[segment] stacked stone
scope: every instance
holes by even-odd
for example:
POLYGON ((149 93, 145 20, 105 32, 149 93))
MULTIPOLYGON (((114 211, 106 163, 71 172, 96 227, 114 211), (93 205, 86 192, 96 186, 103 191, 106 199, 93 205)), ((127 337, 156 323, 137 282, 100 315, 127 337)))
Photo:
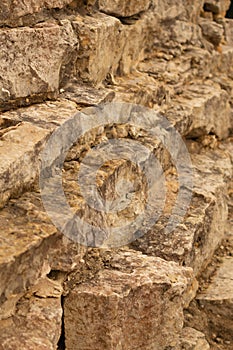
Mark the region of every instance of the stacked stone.
MULTIPOLYGON (((232 307, 232 236, 228 222, 232 222, 232 204, 228 202, 233 192, 232 181, 233 77, 233 20, 224 18, 230 1, 148 0, 85 1, 79 0, 21 1, 4 0, 0 5, 0 146, 0 350, 18 349, 115 350, 170 350, 232 349, 231 334, 233 330, 232 307), (102 217, 86 207, 76 182, 81 161, 88 151, 102 141, 129 138, 147 145, 160 162, 166 175, 167 197, 163 213, 152 229, 129 245, 112 249, 106 248, 88 248, 65 237, 50 220, 43 206, 38 183, 40 153, 52 132, 79 111, 85 115, 108 102, 122 102, 138 104, 151 108, 165 116, 182 136, 192 159, 194 175, 192 200, 183 220, 171 233, 165 235, 164 228, 177 194, 177 175, 171 158, 161 141, 151 139, 143 132, 127 125, 112 125, 92 130, 76 143, 68 153, 64 163, 63 184, 67 199, 72 209, 91 222, 98 222, 102 217), (223 253, 217 265, 216 250, 219 246, 223 253), (204 276, 211 284, 202 283, 204 276), (198 280, 202 286, 198 291, 198 280)), ((107 162, 96 182, 103 197, 116 194, 115 187, 118 177, 133 179, 138 176, 136 199, 132 206, 116 218, 106 218, 116 225, 117 221, 134 217, 144 203, 145 182, 137 168, 124 161, 107 162)))

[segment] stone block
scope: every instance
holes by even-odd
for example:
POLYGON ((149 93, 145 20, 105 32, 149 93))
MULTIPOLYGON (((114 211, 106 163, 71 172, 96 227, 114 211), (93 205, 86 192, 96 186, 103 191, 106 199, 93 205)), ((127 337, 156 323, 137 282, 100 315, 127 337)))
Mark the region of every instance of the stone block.
POLYGON ((0 289, 0 318, 4 319, 14 314, 15 303, 26 293, 26 291, 42 277, 45 277, 53 270, 64 272, 69 272, 76 268, 85 252, 85 248, 69 240, 58 232, 51 222, 41 203, 40 192, 36 192, 26 193, 17 200, 11 200, 0 212, 1 231, 0 244, 0 278, 1 282, 0 289))
POLYGON ((222 14, 224 18, 225 16, 225 15, 230 6, 231 1, 229 0, 206 0, 204 4, 204 9, 210 11, 215 14, 222 14))
POLYGON ((3 134, 0 141, 0 185, 1 189, 0 198, 0 207, 3 207, 10 197, 19 195, 23 190, 32 186, 38 173, 38 157, 40 152, 48 134, 46 130, 28 123, 19 123, 16 127, 7 128, 2 130, 3 134))
POLYGON ((34 349, 43 350, 55 350, 60 337, 62 324, 62 311, 61 300, 62 288, 61 283, 44 278, 40 280, 32 289, 28 291, 27 295, 19 300, 14 311, 14 316, 0 321, 0 350, 6 350, 19 349, 30 350, 34 349))
POLYGON ((99 0, 99 9, 104 12, 108 14, 113 15, 117 17, 129 17, 139 13, 148 9, 150 2, 149 0, 139 1, 141 0, 131 0, 133 1, 121 0, 112 1, 110 0, 99 0))
POLYGON ((42 10, 47 9, 59 8, 60 9, 64 7, 68 4, 72 2, 72 0, 41 0, 37 1, 31 0, 25 0, 27 1, 20 0, 16 2, 12 0, 2 0, 0 6, 0 26, 5 25, 17 26, 20 22, 20 18, 38 13, 42 10))
POLYGON ((2 29, 0 35, 0 110, 9 108, 19 101, 21 104, 46 99, 44 98, 55 96, 58 92, 59 87, 64 74, 67 73, 66 68, 68 64, 72 65, 71 61, 75 52, 76 52, 78 43, 70 22, 63 20, 60 25, 51 24, 47 23, 38 25, 32 28, 28 27, 24 27, 15 29, 2 29))
POLYGON ((178 334, 181 330, 183 322, 182 309, 184 295, 191 280, 191 270, 178 267, 175 263, 169 263, 160 259, 144 256, 137 252, 129 251, 122 251, 113 256, 109 263, 109 267, 99 272, 95 278, 74 287, 65 299, 64 308, 65 340, 67 350, 85 349, 112 350, 140 349, 147 350, 164 350, 169 347, 175 347, 178 341, 178 334))
POLYGON ((176 261, 185 266, 193 267, 195 275, 199 275, 210 261, 216 248, 217 248, 224 236, 228 213, 226 195, 228 186, 228 182, 232 175, 232 165, 228 154, 223 151, 210 151, 206 153, 202 150, 201 154, 193 154, 192 157, 194 175, 193 180, 194 185, 193 192, 193 196, 188 210, 181 222, 171 233, 165 234, 164 229, 171 214, 171 207, 176 195, 176 189, 173 181, 169 186, 169 191, 167 201, 166 209, 156 225, 141 238, 131 244, 132 246, 146 254, 153 256, 158 256, 167 260, 171 260, 176 261))
POLYGON ((113 17, 102 14, 99 14, 94 17, 77 17, 73 24, 79 40, 80 46, 76 67, 77 71, 77 78, 86 83, 90 83, 94 85, 100 84, 107 76, 107 75, 115 70, 121 57, 123 46, 123 42, 121 36, 122 26, 120 21, 113 17))
POLYGON ((210 346, 207 341, 204 334, 201 332, 196 330, 196 329, 188 327, 185 327, 182 331, 181 336, 181 340, 180 344, 181 350, 209 350, 210 348, 210 346))

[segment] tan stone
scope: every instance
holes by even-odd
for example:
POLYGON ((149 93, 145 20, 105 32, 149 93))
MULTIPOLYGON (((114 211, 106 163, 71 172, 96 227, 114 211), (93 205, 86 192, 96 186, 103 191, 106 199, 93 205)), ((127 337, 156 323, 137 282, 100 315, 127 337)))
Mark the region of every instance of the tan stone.
POLYGON ((200 18, 199 25, 201 26, 202 32, 204 37, 209 41, 216 47, 220 44, 223 38, 224 31, 223 26, 217 23, 207 19, 202 18, 201 20, 200 18))
POLYGON ((199 0, 194 3, 190 0, 165 0, 167 1, 159 0, 153 0, 154 8, 155 13, 164 21, 169 20, 180 19, 184 19, 189 20, 194 23, 197 22, 203 3, 203 1, 199 0))
POLYGON ((36 283, 40 277, 45 277, 52 270, 58 270, 65 273, 71 271, 76 268, 85 252, 85 249, 63 237, 52 224, 42 205, 39 192, 25 193, 19 200, 11 200, 7 206, 0 211, 1 232, 0 245, 0 278, 1 282, 0 289, 0 318, 9 317, 9 314, 14 313, 15 304, 19 298, 24 294, 29 287, 36 283))
POLYGON ((148 9, 150 2, 149 0, 139 1, 141 0, 126 1, 128 0, 118 0, 114 1, 108 0, 99 0, 99 9, 104 12, 119 17, 129 17, 139 13, 148 9))
POLYGON ((41 279, 33 289, 28 292, 27 296, 18 301, 17 305, 17 309, 13 317, 0 321, 0 348, 4 350, 19 349, 32 350, 30 349, 47 350, 53 350, 57 349, 57 344, 61 334, 62 318, 62 310, 60 297, 62 293, 62 287, 59 282, 46 279, 41 279))
POLYGON ((181 337, 181 343, 180 345, 182 350, 208 350, 211 348, 210 347, 206 339, 205 340, 205 335, 199 331, 196 330, 196 329, 188 327, 186 327, 182 330, 181 337))
POLYGON ((81 85, 76 81, 72 81, 72 82, 68 84, 64 87, 64 91, 61 96, 82 106, 89 106, 98 105, 101 103, 106 103, 110 102, 114 99, 115 95, 114 91, 110 91, 107 89, 102 88, 98 89, 90 87, 85 85, 81 85))
MULTIPOLYGON (((227 233, 228 240, 231 241, 230 247, 231 249, 224 257, 212 260, 214 261, 209 267, 211 274, 202 286, 202 288, 198 293, 195 300, 192 301, 186 313, 186 324, 199 330, 205 333, 206 337, 211 345, 211 349, 222 350, 232 350, 233 308, 232 302, 233 298, 233 287, 232 268, 233 260, 231 256, 232 249, 232 234, 227 233)), ((209 274, 207 270, 207 275, 209 274)))
POLYGON ((220 243, 224 236, 227 217, 227 206, 226 193, 228 186, 228 182, 232 175, 232 165, 228 154, 223 151, 212 151, 206 152, 205 150, 198 154, 193 154, 192 159, 194 170, 194 181, 193 196, 188 211, 183 219, 176 229, 168 234, 165 234, 164 228, 167 224, 167 217, 170 217, 172 204, 176 195, 176 191, 173 180, 170 185, 166 205, 166 209, 164 213, 152 230, 148 231, 143 237, 132 243, 133 247, 140 250, 145 254, 162 257, 167 260, 174 260, 186 266, 191 266, 194 270, 195 275, 199 275, 210 261, 215 250, 220 243))
POLYGON ((114 349, 131 349, 135 348, 147 350, 161 350, 171 346, 176 346, 178 339, 178 334, 182 327, 183 319, 182 312, 183 296, 190 281, 191 271, 179 267, 173 263, 169 263, 157 258, 147 257, 133 251, 117 253, 109 262, 109 267, 99 272, 95 278, 88 282, 76 285, 65 299, 64 312, 66 350, 87 349, 109 350, 114 349))
POLYGON ((117 65, 121 56, 121 54, 123 43, 121 39, 121 33, 122 27, 121 22, 117 19, 103 14, 99 14, 94 17, 77 17, 73 24, 74 27, 80 42, 80 47, 77 62, 77 78, 84 82, 89 82, 97 86, 100 83, 106 78, 107 74, 113 72, 117 65))
POLYGON ((29 188, 33 184, 38 173, 38 156, 44 142, 48 133, 47 131, 43 129, 28 123, 20 123, 13 128, 4 130, 5 132, 1 138, 0 143, 0 185, 1 189, 0 198, 0 207, 3 207, 10 197, 14 195, 16 196, 20 194, 24 188, 29 188))
POLYGON ((233 19, 225 19, 224 23, 225 33, 227 44, 232 46, 233 42, 233 19))
POLYGON ((75 103, 68 101, 62 101, 60 102, 52 102, 21 109, 5 113, 0 116, 0 175, 0 183, 1 187, 0 200, 0 207, 3 207, 10 197, 17 197, 24 191, 31 188, 37 178, 39 170, 39 154, 42 149, 45 142, 50 133, 59 125, 66 120, 72 117, 77 111, 75 103))
POLYGON ((53 96, 58 93, 59 86, 66 68, 77 49, 77 39, 74 34, 71 24, 67 21, 63 20, 60 26, 53 24, 45 23, 32 28, 26 27, 15 29, 2 29, 0 35, 0 43, 1 47, 0 60, 0 109, 7 109, 18 100, 28 104, 29 102, 41 100, 49 96, 53 96))
POLYGON ((18 24, 19 18, 37 13, 44 9, 62 8, 73 1, 71 0, 41 0, 37 1, 31 0, 25 0, 27 1, 20 0, 15 3, 13 0, 2 0, 0 6, 0 25, 4 24, 7 25, 13 25, 18 24))
MULTIPOLYGON (((228 9, 229 9, 230 5, 230 0, 206 0, 205 3, 204 8, 209 11, 213 12, 214 14, 218 14, 220 13, 225 14, 228 9)), ((223 17, 225 17, 224 15, 223 17)))

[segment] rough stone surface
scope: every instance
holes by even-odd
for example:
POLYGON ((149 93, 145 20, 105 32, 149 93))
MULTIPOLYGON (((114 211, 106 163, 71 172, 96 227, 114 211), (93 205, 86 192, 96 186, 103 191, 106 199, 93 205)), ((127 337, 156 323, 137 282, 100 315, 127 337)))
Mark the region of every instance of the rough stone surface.
POLYGON ((25 1, 21 0, 15 2, 12 0, 2 0, 0 6, 0 25, 9 25, 16 26, 20 23, 19 20, 22 17, 34 14, 39 12, 43 9, 61 8, 72 2, 72 0, 38 0, 40 1, 28 0, 25 1))
POLYGON ((5 113, 0 116, 0 153, 1 157, 0 174, 1 193, 0 194, 0 207, 3 207, 10 197, 17 197, 24 191, 31 188, 37 177, 39 169, 39 155, 47 138, 52 131, 63 122, 72 117, 77 111, 77 106, 73 102, 62 100, 64 101, 42 104, 5 113))
POLYGON ((214 13, 215 14, 223 14, 224 18, 225 16, 225 15, 230 6, 230 0, 206 0, 204 6, 205 9, 214 13))
POLYGON ((64 312, 66 350, 83 349, 128 349, 140 348, 146 349, 164 349, 168 346, 175 346, 178 340, 177 333, 182 329, 182 296, 190 282, 191 270, 181 269, 174 263, 167 263, 160 259, 147 257, 133 251, 118 253, 110 262, 110 266, 97 274, 95 279, 75 287, 65 299, 64 312))
POLYGON ((84 82, 89 82, 95 85, 97 85, 104 80, 109 72, 111 72, 117 64, 120 58, 123 43, 122 42, 120 33, 122 28, 121 22, 117 19, 103 14, 99 14, 93 18, 94 17, 77 17, 73 24, 79 38, 80 46, 77 62, 77 77, 84 82))
POLYGON ((118 0, 114 1, 108 0, 99 0, 99 9, 104 12, 119 17, 129 17, 139 13, 148 9, 150 2, 149 0, 142 1, 138 0, 129 1, 123 0, 118 0))
POLYGON ((0 321, 0 349, 3 350, 22 349, 29 350, 35 349, 42 350, 56 350, 61 331, 62 323, 61 324, 62 316, 61 298, 62 290, 61 283, 47 279, 41 279, 24 297, 17 302, 16 310, 13 317, 0 321))
MULTIPOLYGON (((195 274, 199 274, 210 261, 214 252, 218 245, 224 237, 224 226, 227 219, 227 204, 226 199, 227 183, 232 175, 232 167, 231 162, 227 153, 213 151, 206 154, 203 152, 199 155, 194 155, 192 159, 194 167, 194 180, 193 197, 186 215, 181 224, 172 232, 168 235, 164 235, 164 228, 167 222, 167 215, 170 217, 168 201, 164 214, 152 230, 151 230, 142 238, 132 243, 135 248, 140 250, 144 253, 155 256, 159 256, 168 260, 175 260, 186 266, 191 266, 194 270, 195 274)), ((169 187, 169 203, 174 202, 175 192, 175 178, 171 176, 171 183, 169 187)))
POLYGON ((57 230, 50 221, 41 203, 40 193, 25 193, 19 200, 11 200, 8 205, 0 213, 1 230, 0 247, 0 278, 1 282, 0 291, 0 298, 1 310, 0 315, 3 319, 14 310, 15 303, 22 293, 25 293, 28 287, 35 283, 41 276, 44 277, 52 270, 69 271, 76 267, 85 251, 85 249, 67 239, 57 232, 57 230))
POLYGON ((194 325, 198 329, 203 330, 213 343, 213 338, 217 344, 215 344, 217 349, 218 342, 220 349, 231 349, 232 345, 233 315, 233 292, 232 294, 233 288, 232 266, 233 264, 232 257, 225 257, 222 262, 221 265, 215 274, 211 279, 209 286, 198 294, 196 298, 196 303, 191 304, 190 310, 192 313, 193 317, 190 323, 194 325))
POLYGON ((194 328, 186 327, 182 330, 181 337, 181 343, 180 341, 181 350, 209 350, 210 348, 210 346, 207 341, 204 334, 199 331, 195 330, 194 328))
MULTIPOLYGON (((18 109, 0 114, 0 188, 0 282, 0 350, 64 349, 66 340, 68 350, 76 350, 79 345, 86 350, 114 349, 125 350, 208 350, 210 345, 213 350, 232 350, 232 330, 231 259, 233 243, 229 244, 232 221, 232 161, 233 99, 233 74, 232 19, 224 19, 230 0, 151 0, 133 1, 84 0, 20 1, 3 0, 0 5, 0 110, 18 109), (132 246, 108 250, 81 247, 57 231, 43 208, 37 183, 39 152, 49 134, 78 111, 82 111, 85 119, 93 110, 98 118, 105 102, 124 101, 150 107, 163 114, 185 139, 194 164, 194 186, 193 195, 188 211, 175 231, 165 236, 164 229, 171 215, 179 189, 178 176, 170 155, 161 142, 147 135, 142 128, 116 123, 95 128, 83 135, 67 154, 62 173, 62 184, 70 209, 92 224, 104 224, 117 229, 117 242, 123 244, 124 230, 119 230, 118 225, 135 219, 147 203, 147 184, 139 168, 126 159, 107 161, 99 169, 95 179, 98 193, 110 206, 130 204, 116 215, 97 213, 84 202, 77 181, 81 161, 101 143, 105 144, 108 139, 139 142, 155 155, 162 166, 166 181, 166 198, 164 211, 154 228, 132 246), (62 302, 65 298, 65 333, 62 327, 62 302), (189 304, 196 294, 198 284, 193 275, 199 276, 200 289, 196 299, 189 304), (57 98, 60 92, 58 100, 21 108, 44 100, 57 98), (186 316, 186 327, 183 328, 183 308, 186 316), (191 266, 195 270, 185 269, 182 265, 191 266)), ((58 138, 52 153, 58 156, 62 140, 58 138)), ((133 233, 132 240, 139 237, 146 224, 144 219, 141 229, 133 233)), ((103 238, 111 247, 115 243, 113 234, 103 238)), ((86 162, 86 172, 82 178, 85 182, 92 174, 86 162)), ((94 237, 91 230, 80 232, 85 237, 94 237)), ((64 218, 66 214, 65 208, 59 208, 58 216, 64 218)), ((95 164, 98 157, 91 155, 88 160, 95 164)), ((83 131, 82 121, 76 130, 83 131)), ((53 199, 59 200, 59 194, 55 192, 53 199)), ((77 236, 78 226, 72 228, 77 236)), ((134 150, 137 157, 139 150, 137 146, 134 150)), ((74 134, 72 128, 68 138, 74 134)))
POLYGON ((185 312, 187 325, 195 328, 205 333, 206 337, 211 345, 211 349, 218 350, 228 350, 232 349, 233 309, 232 303, 233 297, 232 293, 233 289, 232 282, 232 265, 233 237, 232 222, 233 218, 232 203, 232 185, 230 182, 229 193, 229 206, 228 221, 225 227, 225 237, 218 249, 216 250, 211 262, 203 273, 200 279, 200 287, 195 300, 192 301, 189 307, 185 312))
MULTIPOLYGON (((15 195, 19 195, 23 190, 32 186, 38 173, 38 156, 44 142, 48 133, 43 129, 39 127, 31 125, 30 123, 21 123, 18 120, 18 124, 1 130, 2 134, 0 138, 0 153, 1 157, 0 174, 0 185, 1 189, 0 198, 0 207, 3 207, 10 197, 15 195)), ((3 122, 7 123, 7 119, 2 118, 3 122)), ((14 125, 14 121, 15 120, 8 120, 10 125, 10 123, 12 121, 14 125)))
POLYGON ((107 89, 101 88, 103 89, 97 89, 78 84, 77 82, 73 82, 67 85, 66 84, 65 90, 61 97, 63 97, 76 103, 82 106, 89 106, 98 105, 101 103, 105 103, 110 102, 114 99, 115 95, 114 91, 110 91, 107 89))
POLYGON ((225 31, 226 40, 229 45, 232 45, 233 43, 233 19, 225 19, 224 25, 225 31))
POLYGON ((6 109, 18 101, 28 104, 31 101, 45 98, 57 94, 62 76, 73 55, 77 49, 77 39, 69 22, 64 20, 60 26, 52 23, 41 24, 33 28, 25 27, 14 29, 2 29, 0 33, 0 45, 1 49, 0 58, 1 65, 0 72, 0 109, 6 109))
POLYGON ((219 24, 212 21, 210 21, 207 19, 202 19, 199 21, 199 25, 201 26, 204 37, 209 41, 216 47, 221 43, 223 36, 224 31, 223 26, 219 24))

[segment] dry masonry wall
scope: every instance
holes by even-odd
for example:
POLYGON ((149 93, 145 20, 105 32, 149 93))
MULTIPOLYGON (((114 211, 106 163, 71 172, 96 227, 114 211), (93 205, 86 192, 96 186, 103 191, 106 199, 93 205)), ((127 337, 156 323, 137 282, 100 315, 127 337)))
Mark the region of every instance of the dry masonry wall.
MULTIPOLYGON (((232 272, 233 263, 232 202, 233 58, 233 20, 229 10, 230 0, 186 0, 111 0, 56 0, 52 1, 38 0, 3 0, 0 5, 0 267, 0 349, 75 350, 231 350, 233 345, 232 272), (161 163, 166 179, 167 193, 164 210, 155 225, 142 237, 135 236, 131 243, 117 248, 91 248, 74 242, 62 234, 51 221, 43 206, 38 179, 41 151, 52 132, 79 111, 83 111, 83 119, 91 113, 99 113, 103 105, 113 102, 134 103, 160 112, 181 135, 188 149, 193 165, 193 185, 191 202, 179 225, 170 234, 164 232, 179 191, 177 171, 169 153, 160 140, 155 140, 143 130, 124 123, 112 124, 91 129, 69 150, 64 163, 62 181, 67 200, 72 210, 90 223, 106 223, 113 227, 135 219, 147 201, 145 180, 137 167, 125 159, 105 162, 96 179, 98 191, 106 199, 116 196, 116 186, 118 179, 135 182, 133 202, 121 212, 111 216, 94 211, 85 202, 77 182, 77 173, 86 154, 97 145, 110 139, 129 139, 135 142, 139 141, 151 151, 161 163)), ((121 114, 134 113, 134 109, 125 104, 121 114)), ((109 237, 108 244, 114 243, 114 237, 109 237)), ((53 152, 59 148, 59 141, 55 146, 53 152)))

